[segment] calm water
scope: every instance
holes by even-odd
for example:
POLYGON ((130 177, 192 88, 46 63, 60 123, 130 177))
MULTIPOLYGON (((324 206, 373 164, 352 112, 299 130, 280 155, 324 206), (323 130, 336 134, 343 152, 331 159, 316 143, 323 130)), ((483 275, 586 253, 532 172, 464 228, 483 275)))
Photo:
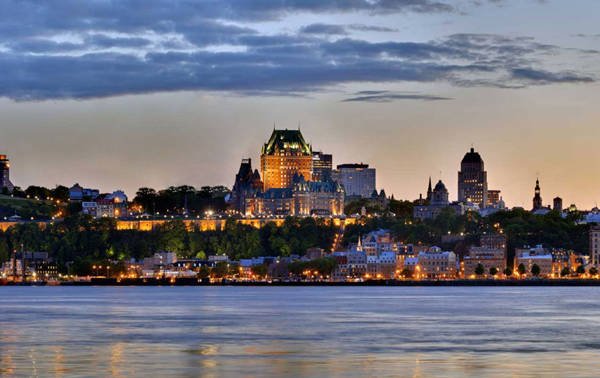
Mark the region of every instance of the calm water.
POLYGON ((308 287, 304 288, 258 287, 0 287, 0 375, 31 376, 250 376, 361 376, 384 375, 417 376, 598 376, 600 368, 600 288, 460 288, 308 287))

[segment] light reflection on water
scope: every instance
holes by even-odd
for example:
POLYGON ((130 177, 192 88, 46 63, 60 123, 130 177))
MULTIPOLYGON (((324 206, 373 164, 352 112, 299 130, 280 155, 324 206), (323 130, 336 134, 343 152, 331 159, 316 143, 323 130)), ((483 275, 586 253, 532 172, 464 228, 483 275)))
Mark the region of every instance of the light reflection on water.
POLYGON ((435 376, 595 376, 600 370, 600 304, 597 300, 600 288, 534 287, 527 288, 451 287, 52 287, 1 287, 0 292, 0 375, 41 376, 107 376, 279 376, 283 375, 328 376, 370 376, 374 375, 435 376))

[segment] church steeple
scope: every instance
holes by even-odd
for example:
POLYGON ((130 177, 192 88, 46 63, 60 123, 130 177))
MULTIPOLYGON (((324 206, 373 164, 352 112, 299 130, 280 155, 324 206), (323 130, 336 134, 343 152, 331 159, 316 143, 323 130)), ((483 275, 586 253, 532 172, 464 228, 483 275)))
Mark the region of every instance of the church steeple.
POLYGON ((431 177, 429 177, 429 181, 427 193, 427 198, 426 196, 427 201, 431 201, 433 192, 432 189, 431 177))
POLYGON ((533 210, 540 209, 543 207, 542 202, 541 194, 541 190, 539 184, 539 179, 536 179, 535 194, 534 193, 533 204, 533 210))

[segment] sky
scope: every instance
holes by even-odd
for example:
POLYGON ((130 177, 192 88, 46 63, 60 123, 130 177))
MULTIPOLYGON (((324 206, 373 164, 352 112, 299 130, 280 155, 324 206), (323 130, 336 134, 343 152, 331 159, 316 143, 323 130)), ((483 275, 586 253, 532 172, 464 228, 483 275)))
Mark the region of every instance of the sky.
POLYGON ((490 189, 499 189, 508 206, 530 207, 536 178, 540 179, 544 204, 550 204, 556 195, 584 210, 595 206, 600 198, 600 27, 598 23, 600 4, 597 0, 255 0, 208 0, 202 1, 110 0, 4 0, 0 8, 0 152, 11 158, 11 180, 18 186, 79 184, 107 191, 122 189, 132 198, 137 188, 147 186, 159 189, 174 185, 231 185, 242 158, 250 157, 258 169, 260 148, 275 128, 299 128, 315 150, 333 154, 334 164, 364 162, 377 169, 377 187, 400 199, 415 199, 426 190, 428 178, 444 180, 453 201, 457 196, 457 173, 462 156, 473 146, 483 156, 490 189))

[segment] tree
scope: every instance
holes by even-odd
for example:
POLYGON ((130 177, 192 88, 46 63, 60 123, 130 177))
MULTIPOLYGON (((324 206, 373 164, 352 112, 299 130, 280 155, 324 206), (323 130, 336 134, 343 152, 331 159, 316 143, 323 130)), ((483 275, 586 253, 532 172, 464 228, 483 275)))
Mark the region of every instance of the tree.
POLYGON ((533 264, 532 269, 531 267, 531 272, 533 276, 538 276, 540 273, 540 268, 537 264, 533 264))
POLYGON ((503 270, 503 274, 507 277, 510 277, 513 273, 511 269, 507 267, 503 270))
POLYGON ((200 279, 204 279, 209 277, 211 272, 211 270, 208 266, 204 265, 202 265, 199 270, 197 274, 197 277, 200 279))
POLYGON ((562 269, 560 273, 560 276, 563 277, 567 276, 571 273, 569 268, 567 267, 566 267, 562 269))
POLYGON ((212 270, 212 275, 216 278, 221 278, 225 277, 228 271, 228 264, 225 262, 221 261, 216 264, 216 265, 212 270))
POLYGON ((485 270, 482 264, 479 263, 476 267, 475 270, 475 274, 478 276, 482 276, 485 272, 485 270))
POLYGON ((598 272, 597 268, 593 267, 592 266, 589 270, 589 274, 592 276, 596 276, 598 273, 598 272))
POLYGON ((585 274, 586 272, 585 267, 583 265, 579 265, 576 270, 576 273, 580 275, 585 274))
POLYGON ((523 263, 522 263, 520 264, 519 264, 518 268, 517 268, 520 275, 524 275, 526 273, 526 269, 523 263))
POLYGON ((262 278, 266 277, 267 271, 267 266, 264 264, 260 264, 256 265, 253 265, 251 269, 253 274, 258 278, 262 278))
POLYGON ((413 273, 410 269, 406 268, 404 268, 401 273, 401 276, 405 278, 411 278, 413 277, 413 273))
POLYGON ((494 276, 498 273, 498 269, 494 267, 491 267, 489 270, 490 275, 494 276))

